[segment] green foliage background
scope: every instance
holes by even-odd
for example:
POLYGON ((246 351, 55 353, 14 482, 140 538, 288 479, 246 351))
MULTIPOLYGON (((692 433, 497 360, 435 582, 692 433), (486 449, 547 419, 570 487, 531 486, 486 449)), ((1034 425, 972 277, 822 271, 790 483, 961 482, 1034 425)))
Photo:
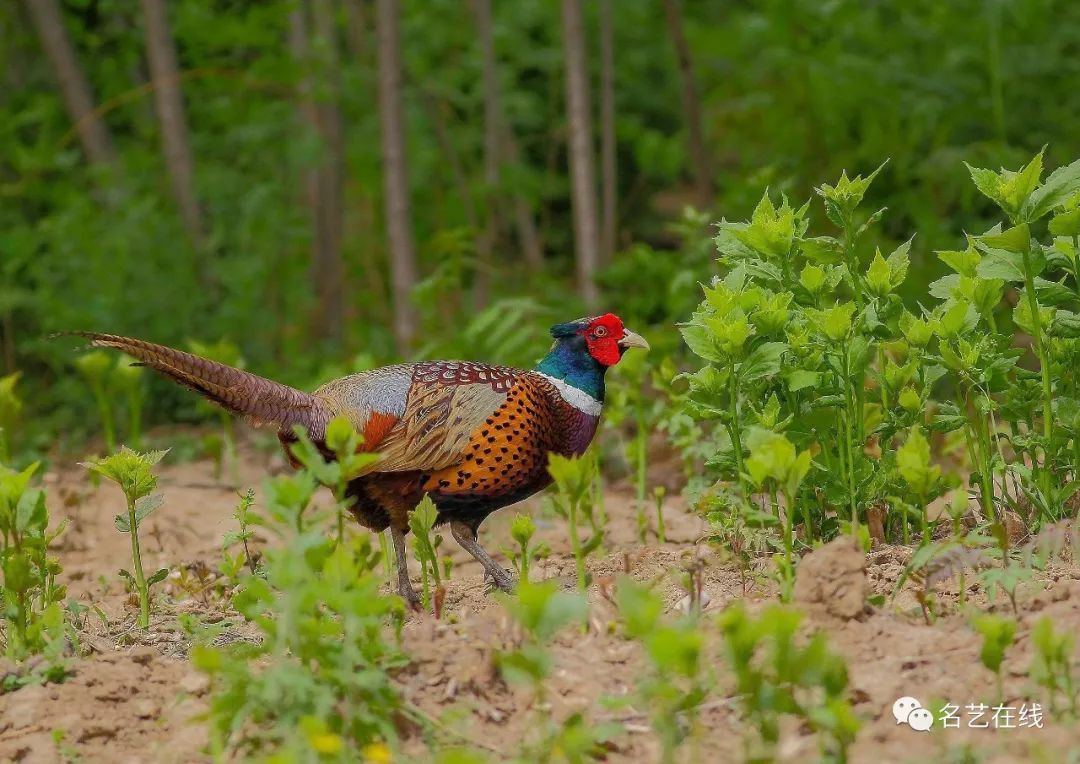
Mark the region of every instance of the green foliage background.
MULTIPOLYGON (((167 343, 228 338, 241 348, 249 368, 306 387, 328 374, 393 358, 384 231, 372 6, 357 2, 367 26, 358 35, 338 3, 345 140, 347 325, 340 343, 313 340, 309 324, 315 298, 309 287, 310 229, 301 201, 302 174, 324 151, 317 137, 299 125, 292 96, 302 73, 285 45, 291 2, 175 0, 167 4, 180 58, 199 197, 209 232, 201 249, 186 239, 169 188, 148 81, 138 4, 116 0, 65 0, 65 22, 121 159, 109 177, 86 164, 48 65, 20 2, 0 5, 0 323, 5 374, 22 369, 21 390, 40 432, 82 434, 93 428, 93 398, 72 368, 70 345, 46 340, 52 330, 87 329, 130 333, 167 343)), ((668 347, 678 347, 672 323, 688 316, 712 260, 696 245, 707 221, 744 218, 767 184, 774 192, 805 189, 846 169, 866 173, 890 157, 866 205, 893 209, 880 236, 900 240, 917 229, 906 295, 922 294, 941 268, 928 253, 955 246, 961 230, 982 231, 995 219, 991 204, 972 187, 960 159, 983 167, 1018 166, 1046 143, 1051 168, 1074 158, 1080 113, 1080 5, 1068 0, 882 0, 685 1, 681 10, 703 104, 703 131, 715 165, 716 196, 709 215, 673 226, 691 197, 678 68, 658 0, 621 0, 614 5, 620 254, 602 280, 608 306, 635 323, 664 324, 668 347)), ((521 193, 534 206, 548 261, 543 279, 526 279, 512 238, 497 254, 496 301, 483 311, 468 296, 475 255, 467 205, 480 203, 483 188, 481 60, 469 4, 447 0, 405 1, 402 30, 411 196, 423 280, 416 290, 425 326, 416 353, 527 363, 543 350, 547 324, 583 313, 572 294, 572 247, 559 6, 545 0, 495 3, 495 41, 504 110, 521 149, 520 162, 504 169, 499 194, 521 193)), ((150 416, 171 419, 201 417, 191 397, 154 381, 150 416)), ((586 3, 594 95, 598 84, 596 6, 586 3)), ((325 74, 325 60, 316 55, 315 79, 325 74)))

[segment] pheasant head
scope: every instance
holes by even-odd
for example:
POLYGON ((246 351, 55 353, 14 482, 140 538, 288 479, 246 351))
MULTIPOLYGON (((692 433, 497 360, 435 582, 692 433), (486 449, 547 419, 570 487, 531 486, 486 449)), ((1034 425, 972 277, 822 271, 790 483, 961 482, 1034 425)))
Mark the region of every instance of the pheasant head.
POLYGON ((561 380, 583 391, 595 399, 602 401, 604 392, 603 377, 607 369, 617 364, 628 348, 635 347, 647 350, 649 346, 643 337, 627 329, 620 318, 613 314, 609 313, 596 317, 588 317, 553 326, 550 331, 556 342, 537 366, 537 371, 555 379, 561 380))

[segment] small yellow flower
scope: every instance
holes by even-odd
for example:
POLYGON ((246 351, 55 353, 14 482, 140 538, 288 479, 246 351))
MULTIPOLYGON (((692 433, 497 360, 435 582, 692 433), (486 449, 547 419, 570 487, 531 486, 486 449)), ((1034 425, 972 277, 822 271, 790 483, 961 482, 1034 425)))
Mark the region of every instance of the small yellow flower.
POLYGON ((383 742, 376 742, 365 747, 362 752, 366 764, 390 764, 392 761, 392 754, 390 748, 383 742))
POLYGON ((333 755, 339 753, 343 747, 343 741, 341 737, 333 733, 325 732, 323 733, 309 734, 309 742, 312 748, 317 752, 321 754, 333 755))

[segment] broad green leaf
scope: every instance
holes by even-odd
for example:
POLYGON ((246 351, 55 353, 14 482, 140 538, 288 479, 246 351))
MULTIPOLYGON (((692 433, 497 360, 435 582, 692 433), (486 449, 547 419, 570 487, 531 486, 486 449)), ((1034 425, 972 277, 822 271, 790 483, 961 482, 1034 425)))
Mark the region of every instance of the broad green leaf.
POLYGON ((739 367, 738 374, 740 380, 744 383, 750 383, 779 373, 782 367, 783 356, 788 347, 787 343, 781 342, 766 342, 755 348, 739 367))
POLYGON ((1052 173, 1040 187, 1031 194, 1024 212, 1024 219, 1028 221, 1035 221, 1041 218, 1057 207, 1061 206, 1080 190, 1080 159, 1068 165, 1059 168, 1052 173))

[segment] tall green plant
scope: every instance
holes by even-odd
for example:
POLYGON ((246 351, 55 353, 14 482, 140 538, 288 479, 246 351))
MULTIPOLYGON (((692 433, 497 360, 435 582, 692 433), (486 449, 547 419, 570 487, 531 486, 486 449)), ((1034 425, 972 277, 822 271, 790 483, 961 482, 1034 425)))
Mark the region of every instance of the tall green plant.
POLYGON ((128 534, 130 539, 133 571, 120 570, 121 575, 132 582, 139 600, 138 626, 144 629, 148 627, 151 606, 150 588, 168 577, 168 568, 159 569, 148 579, 144 573, 139 534, 139 528, 142 522, 162 505, 164 499, 161 494, 155 494, 157 479, 152 470, 165 455, 166 451, 140 453, 123 446, 116 454, 83 464, 86 468, 118 484, 124 495, 127 507, 126 512, 114 516, 114 525, 119 532, 128 534))

